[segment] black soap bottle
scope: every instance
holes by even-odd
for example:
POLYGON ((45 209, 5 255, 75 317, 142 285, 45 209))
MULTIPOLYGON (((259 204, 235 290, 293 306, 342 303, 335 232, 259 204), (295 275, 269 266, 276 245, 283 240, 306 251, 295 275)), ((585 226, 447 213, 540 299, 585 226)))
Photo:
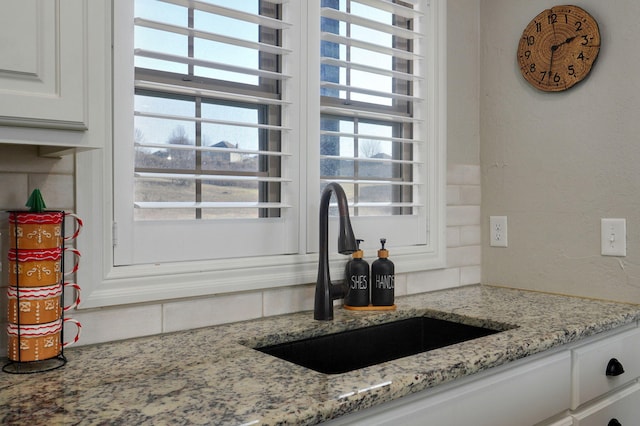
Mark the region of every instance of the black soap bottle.
POLYGON ((356 240, 357 244, 357 249, 352 255, 352 259, 348 261, 345 270, 345 283, 347 286, 347 291, 344 302, 348 306, 361 307, 370 305, 370 278, 369 265, 363 258, 363 251, 358 247, 363 240, 356 240))
POLYGON ((393 262, 388 259, 389 252, 385 248, 386 239, 381 238, 381 249, 378 250, 378 259, 373 262, 371 269, 371 301, 374 306, 392 306, 394 303, 395 275, 393 262))

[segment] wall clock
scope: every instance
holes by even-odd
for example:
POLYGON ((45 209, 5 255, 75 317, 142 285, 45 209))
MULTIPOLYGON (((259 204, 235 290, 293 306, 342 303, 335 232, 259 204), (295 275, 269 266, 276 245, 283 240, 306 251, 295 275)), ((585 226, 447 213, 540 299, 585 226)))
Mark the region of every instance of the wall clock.
POLYGON ((570 5, 555 6, 540 13, 527 25, 523 32, 518 45, 517 58, 523 77, 533 86, 543 91, 556 92, 568 89, 585 78, 590 71, 599 53, 601 40, 597 21, 588 13, 579 7, 570 5))

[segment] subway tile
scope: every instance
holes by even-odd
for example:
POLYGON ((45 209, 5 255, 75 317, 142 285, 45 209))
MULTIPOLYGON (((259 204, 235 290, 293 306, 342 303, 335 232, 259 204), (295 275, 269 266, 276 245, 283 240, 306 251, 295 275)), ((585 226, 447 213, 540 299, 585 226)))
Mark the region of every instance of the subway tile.
POLYGON ((74 210, 74 201, 74 178, 72 175, 42 174, 31 174, 29 177, 29 193, 37 188, 40 189, 48 209, 74 210))
POLYGON ((25 208, 25 204, 28 199, 29 194, 28 189, 28 174, 24 173, 0 173, 0 187, 3 189, 0 192, 0 209, 4 210, 21 209, 25 208))
POLYGON ((462 226, 459 228, 460 232, 460 245, 466 246, 473 245, 481 245, 481 229, 480 225, 471 225, 469 226, 462 226))
POLYGON ((408 278, 408 274, 397 274, 395 278, 394 287, 395 285, 394 291, 394 295, 396 296, 400 296, 407 295, 408 293, 407 282, 408 278))
POLYGON ((447 205, 458 205, 462 204, 461 199, 460 186, 458 185, 447 185, 446 190, 446 199, 447 205))
POLYGON ((479 185, 481 181, 480 167, 479 165, 449 164, 447 171, 447 184, 472 185, 479 185))
POLYGON ((446 232, 447 242, 446 246, 449 247, 457 247, 461 245, 461 238, 460 227, 447 227, 446 232))
POLYGON ((129 306, 99 309, 86 311, 82 310, 74 311, 69 316, 79 321, 82 325, 82 329, 80 339, 76 345, 84 345, 102 342, 126 339, 136 337, 158 334, 162 332, 161 327, 162 310, 160 305, 146 305, 144 306, 129 306))
POLYGON ((463 185, 458 187, 460 192, 459 204, 464 205, 481 205, 481 187, 478 185, 463 185))
POLYGON ((481 283, 481 265, 474 265, 472 266, 466 266, 460 268, 460 285, 466 285, 477 284, 481 283))
POLYGON ((407 294, 413 294, 431 291, 459 286, 460 280, 460 273, 458 268, 449 268, 447 269, 441 269, 416 272, 407 274, 407 294))
POLYGON ((481 247, 479 246, 466 246, 450 248, 447 249, 447 267, 458 267, 465 266, 480 265, 481 261, 481 247))
POLYGON ((213 297, 187 300, 176 302, 170 302, 163 305, 163 332, 169 332, 190 329, 258 318, 262 316, 262 292, 254 292, 222 295, 213 297))
POLYGON ((315 285, 303 285, 299 286, 265 290, 263 293, 263 312, 264 316, 269 316, 308 310, 313 310, 315 293, 315 285))
POLYGON ((480 210, 480 206, 449 206, 446 208, 447 214, 447 226, 477 225, 480 224, 480 219, 481 215, 480 210))

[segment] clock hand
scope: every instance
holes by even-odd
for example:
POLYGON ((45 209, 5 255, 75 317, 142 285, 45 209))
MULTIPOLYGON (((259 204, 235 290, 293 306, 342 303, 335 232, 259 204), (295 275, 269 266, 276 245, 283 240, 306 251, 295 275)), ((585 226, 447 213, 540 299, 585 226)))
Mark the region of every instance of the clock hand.
POLYGON ((569 43, 575 39, 577 37, 575 36, 567 38, 564 42, 563 42, 557 45, 553 45, 551 48, 552 52, 553 52, 558 49, 561 45, 569 43))

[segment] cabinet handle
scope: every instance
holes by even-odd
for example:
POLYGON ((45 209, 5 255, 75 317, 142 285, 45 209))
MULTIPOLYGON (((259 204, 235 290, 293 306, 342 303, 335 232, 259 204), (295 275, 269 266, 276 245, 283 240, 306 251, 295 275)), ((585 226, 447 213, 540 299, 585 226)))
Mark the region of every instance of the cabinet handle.
POLYGON ((622 365, 616 358, 611 358, 606 368, 606 375, 609 376, 618 376, 624 373, 624 369, 622 365))
POLYGON ((622 424, 616 419, 614 418, 609 421, 607 426, 622 426, 622 424))

